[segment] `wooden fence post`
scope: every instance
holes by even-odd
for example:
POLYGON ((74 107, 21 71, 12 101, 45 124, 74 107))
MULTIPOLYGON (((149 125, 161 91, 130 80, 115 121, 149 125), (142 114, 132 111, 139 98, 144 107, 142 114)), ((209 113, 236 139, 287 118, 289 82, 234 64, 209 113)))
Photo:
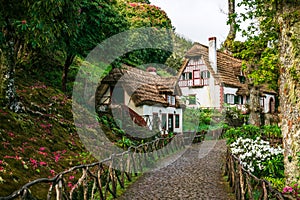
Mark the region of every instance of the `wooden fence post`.
POLYGON ((238 165, 239 173, 240 185, 240 189, 241 193, 240 191, 241 196, 241 200, 245 200, 245 193, 244 184, 244 180, 242 168, 241 164, 238 165))
POLYGON ((56 200, 62 200, 63 195, 62 192, 62 176, 60 176, 58 180, 58 181, 55 186, 56 190, 56 200))
POLYGON ((249 200, 253 200, 252 187, 250 181, 249 175, 250 174, 246 173, 246 183, 248 191, 249 199, 249 200))

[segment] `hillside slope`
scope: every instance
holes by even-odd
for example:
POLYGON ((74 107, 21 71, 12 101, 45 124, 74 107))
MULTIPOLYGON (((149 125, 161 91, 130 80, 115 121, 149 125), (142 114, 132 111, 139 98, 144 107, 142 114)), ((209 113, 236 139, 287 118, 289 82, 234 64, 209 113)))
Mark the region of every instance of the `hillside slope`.
POLYGON ((0 188, 0 196, 5 196, 20 188, 24 184, 35 179, 45 177, 52 177, 57 173, 78 164, 95 161, 86 150, 82 144, 76 132, 71 111, 71 101, 62 93, 58 90, 47 86, 43 83, 32 80, 30 81, 17 83, 17 91, 25 108, 25 113, 18 114, 13 113, 6 109, 0 108, 0 188))

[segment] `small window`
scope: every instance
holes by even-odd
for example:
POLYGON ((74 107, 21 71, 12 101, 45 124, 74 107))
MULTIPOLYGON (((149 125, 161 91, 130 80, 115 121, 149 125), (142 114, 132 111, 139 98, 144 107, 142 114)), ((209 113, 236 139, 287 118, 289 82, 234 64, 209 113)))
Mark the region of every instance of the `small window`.
POLYGON ((165 130, 166 130, 166 114, 162 114, 162 129, 165 130))
POLYGON ((192 72, 186 72, 188 73, 183 73, 182 76, 182 80, 190 80, 194 77, 193 76, 192 72))
POLYGON ((206 79, 210 78, 210 72, 207 70, 201 72, 201 77, 202 79, 206 79))
POLYGON ((244 101, 243 96, 238 96, 238 104, 243 105, 244 103, 244 101))
POLYGON ((246 80, 245 76, 239 76, 239 79, 240 83, 245 84, 246 80))
POLYGON ((177 114, 175 116, 175 128, 180 128, 180 116, 181 115, 177 114))
POLYGON ((189 103, 189 105, 196 105, 196 95, 189 95, 188 99, 189 103))
POLYGON ((167 95, 167 100, 169 104, 169 105, 174 106, 176 105, 176 100, 175 96, 169 95, 167 95))
POLYGON ((224 98, 224 102, 228 104, 234 104, 236 99, 235 100, 235 95, 231 94, 225 94, 224 98))

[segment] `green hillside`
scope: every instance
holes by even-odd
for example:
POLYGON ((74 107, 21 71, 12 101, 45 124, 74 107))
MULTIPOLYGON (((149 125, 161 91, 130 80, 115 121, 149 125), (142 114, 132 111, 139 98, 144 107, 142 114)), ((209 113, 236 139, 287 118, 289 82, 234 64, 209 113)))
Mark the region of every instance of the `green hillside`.
POLYGON ((57 173, 72 166, 87 162, 94 161, 82 144, 76 132, 71 111, 71 101, 60 91, 44 84, 44 83, 33 80, 24 82, 24 78, 17 82, 17 91, 25 108, 25 113, 17 114, 7 109, 0 109, 0 136, 1 140, 0 151, 0 196, 8 195, 29 181, 43 177, 52 177, 57 173))

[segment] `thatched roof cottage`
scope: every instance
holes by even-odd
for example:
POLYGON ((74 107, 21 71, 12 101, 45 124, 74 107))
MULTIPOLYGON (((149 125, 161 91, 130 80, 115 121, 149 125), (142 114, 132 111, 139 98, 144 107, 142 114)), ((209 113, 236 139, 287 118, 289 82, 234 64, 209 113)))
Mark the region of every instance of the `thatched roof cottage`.
POLYGON ((108 108, 112 109, 117 108, 127 109, 133 122, 141 126, 147 126, 150 130, 157 129, 170 132, 182 132, 182 113, 183 115, 182 107, 179 102, 179 96, 181 96, 181 90, 177 83, 177 77, 162 77, 156 74, 156 69, 152 67, 149 68, 145 71, 128 66, 123 65, 121 68, 115 68, 102 80, 97 92, 97 97, 98 107, 100 111, 104 111, 108 108))

